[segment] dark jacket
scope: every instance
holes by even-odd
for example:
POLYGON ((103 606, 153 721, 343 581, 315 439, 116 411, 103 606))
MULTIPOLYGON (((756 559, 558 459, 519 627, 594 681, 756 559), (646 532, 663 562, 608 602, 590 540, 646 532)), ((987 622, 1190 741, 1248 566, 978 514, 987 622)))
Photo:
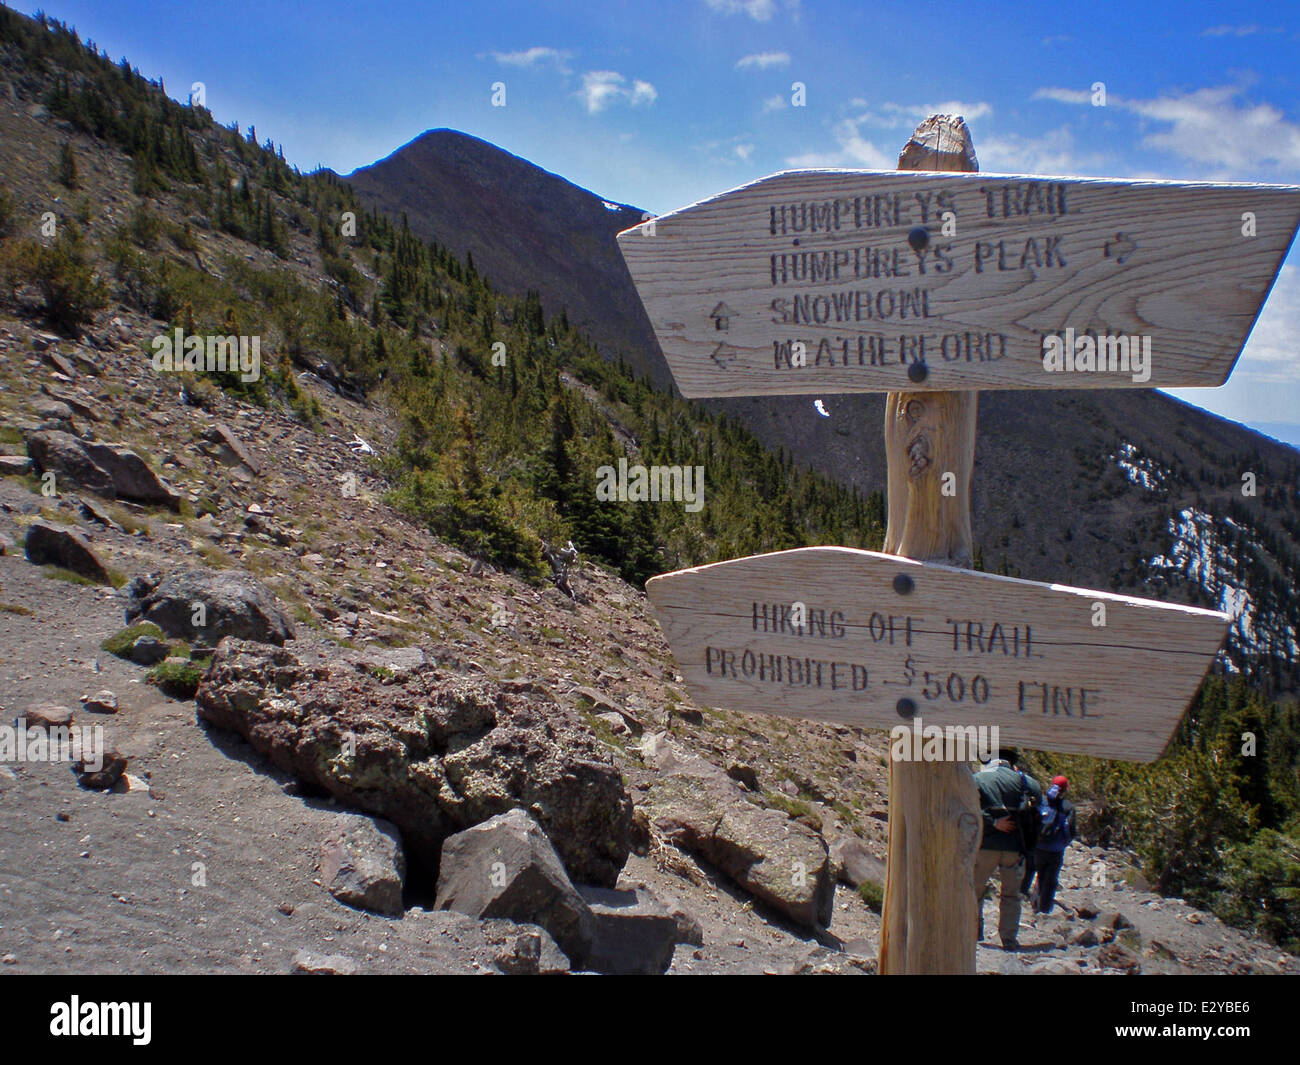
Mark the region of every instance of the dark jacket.
POLYGON ((1062 797, 1054 802, 1049 799, 1047 803, 1058 808, 1057 817, 1064 820, 1065 830, 1052 840, 1044 842, 1040 841, 1037 849, 1057 853, 1063 852, 1077 836, 1076 815, 1075 806, 1066 798, 1062 797))
POLYGON ((983 821, 983 833, 981 849, 1025 853, 1018 829, 1006 834, 994 827, 994 823, 1007 814, 1014 815, 1020 805, 1023 792, 1027 788, 1036 808, 1042 799, 1042 789, 1033 778, 1017 770, 1006 762, 998 760, 973 776, 979 790, 983 821))

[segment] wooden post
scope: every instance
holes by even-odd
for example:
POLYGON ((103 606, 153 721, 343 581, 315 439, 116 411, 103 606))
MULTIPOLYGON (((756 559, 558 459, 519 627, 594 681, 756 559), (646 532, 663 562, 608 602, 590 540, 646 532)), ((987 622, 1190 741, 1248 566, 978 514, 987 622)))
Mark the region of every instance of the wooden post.
MULTIPOLYGON (((982 837, 978 792, 967 764, 954 762, 890 762, 888 860, 878 967, 882 974, 975 973, 976 916, 972 866, 982 837)), ((888 392, 884 425, 888 476, 888 523, 884 549, 887 553, 970 568, 972 564, 970 489, 975 443, 977 392, 971 391, 888 392)), ((959 116, 931 116, 919 126, 900 155, 898 170, 977 171, 978 165, 967 127, 959 116)))

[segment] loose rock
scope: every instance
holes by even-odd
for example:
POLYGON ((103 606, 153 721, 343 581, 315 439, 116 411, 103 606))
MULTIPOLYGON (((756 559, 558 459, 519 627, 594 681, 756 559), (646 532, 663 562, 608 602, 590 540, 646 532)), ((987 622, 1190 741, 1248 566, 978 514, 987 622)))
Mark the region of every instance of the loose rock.
POLYGON ((506 918, 517 922, 537 924, 546 929, 573 963, 584 965, 592 947, 596 924, 591 911, 566 874, 545 833, 525 811, 516 808, 448 838, 443 845, 436 900, 437 909, 450 909, 479 918, 506 918))
POLYGON ((84 710, 91 713, 116 714, 119 708, 118 698, 114 692, 104 689, 92 695, 82 695, 81 702, 84 710))
POLYGON ((714 864, 738 885, 798 923, 810 927, 825 926, 831 920, 834 886, 829 853, 820 833, 778 811, 760 808, 745 800, 741 786, 701 758, 683 758, 675 770, 663 773, 648 789, 644 806, 654 826, 675 845, 714 864))
POLYGON ((399 831, 390 822, 360 815, 343 815, 323 846, 320 870, 325 885, 333 896, 348 905, 384 915, 399 916, 403 911, 403 889, 406 872, 406 860, 399 831))
POLYGON ((71 725, 74 719, 74 713, 71 708, 50 702, 40 702, 28 705, 21 716, 25 720, 27 727, 59 727, 71 725))
POLYGON ((856 889, 864 882, 870 882, 884 887, 886 868, 884 862, 874 856, 860 839, 851 835, 843 835, 831 846, 830 853, 838 881, 856 889))
POLYGON ((227 636, 280 646, 295 636, 293 625, 272 593, 250 575, 236 571, 209 572, 193 570, 160 579, 153 577, 136 577, 127 587, 128 601, 125 613, 127 624, 143 619, 157 624, 167 636, 213 644, 227 636), (202 604, 202 611, 196 611, 196 604, 202 604))
POLYGON ((88 763, 84 758, 73 764, 73 768, 82 787, 93 790, 107 790, 113 787, 123 775, 128 763, 128 759, 115 750, 105 750, 102 754, 102 764, 96 769, 94 763, 88 763))
POLYGON ((294 956, 292 964, 292 972, 296 974, 331 975, 354 975, 357 971, 356 963, 342 955, 322 955, 300 950, 294 956))
POLYGON ((36 565, 55 564, 101 584, 111 584, 107 570, 97 557, 85 537, 73 530, 39 520, 29 526, 25 541, 25 556, 36 565))
POLYGON ((132 661, 138 664, 147 666, 156 664, 167 658, 169 653, 169 644, 149 634, 144 634, 136 639, 130 648, 130 657, 132 661))
POLYGON ((586 963, 589 969, 607 975, 660 975, 670 967, 679 937, 677 921, 647 892, 630 889, 608 889, 580 886, 578 890, 589 907, 595 920, 594 944, 586 963))

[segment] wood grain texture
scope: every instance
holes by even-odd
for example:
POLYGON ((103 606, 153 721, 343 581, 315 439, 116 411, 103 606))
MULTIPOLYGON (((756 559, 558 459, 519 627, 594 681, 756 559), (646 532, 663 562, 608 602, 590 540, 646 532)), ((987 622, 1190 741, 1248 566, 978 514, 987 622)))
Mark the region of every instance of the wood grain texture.
POLYGON ((791 170, 663 216, 618 235, 618 242, 678 386, 689 397, 908 390, 1218 386, 1231 371, 1300 223, 1300 188, 1291 186, 1047 178, 977 174, 791 170), (1046 372, 1042 338, 1068 330, 1150 339, 1149 377, 1119 370, 1046 372), (929 375, 922 383, 908 380, 908 366, 924 360, 929 375), (909 234, 919 227, 927 232, 923 254, 909 246, 909 234), (1243 213, 1253 213, 1257 236, 1243 236, 1243 213), (794 365, 793 342, 806 344, 805 365, 794 365), (952 210, 955 235, 943 234, 943 210, 952 210))
MULTIPOLYGON (((973 879, 975 856, 983 835, 978 790, 966 765, 958 761, 903 761, 890 758, 887 867, 877 965, 882 975, 945 973, 974 974, 976 907, 973 879)), ((918 560, 945 562, 967 569, 972 563, 970 499, 978 397, 977 391, 889 392, 884 425, 887 466, 888 510, 885 551, 918 560)), ((967 125, 959 116, 933 115, 920 124, 900 154, 898 169, 973 172, 979 167, 967 125)))
POLYGON ((1159 757, 1227 633, 1227 614, 1092 591, 1020 580, 848 548, 817 547, 752 556, 651 578, 648 593, 692 696, 705 705, 889 730, 900 722, 898 699, 913 698, 926 724, 999 726, 1003 743, 1138 762, 1159 757), (797 602, 807 609, 803 633, 791 629, 789 610, 797 602), (913 590, 902 596, 892 585, 897 575, 911 577, 913 590), (1105 627, 1093 626, 1095 603, 1105 605, 1105 627))

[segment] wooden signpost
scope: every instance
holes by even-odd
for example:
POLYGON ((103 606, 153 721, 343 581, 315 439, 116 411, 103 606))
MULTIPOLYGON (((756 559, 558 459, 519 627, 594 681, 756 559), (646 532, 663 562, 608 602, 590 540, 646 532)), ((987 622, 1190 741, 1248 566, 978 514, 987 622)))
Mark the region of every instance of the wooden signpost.
MULTIPOLYGON (((1300 187, 981 176, 963 120, 934 115, 919 127, 900 156, 900 170, 930 173, 806 172, 780 174, 620 233, 620 247, 683 395, 711 396, 885 391, 889 513, 884 554, 839 548, 808 548, 730 561, 653 578, 646 586, 692 695, 706 704, 885 728, 920 718, 929 726, 998 726, 1001 742, 1137 762, 1159 758, 1227 631, 1227 614, 971 572, 970 492, 978 389, 1147 387, 1221 384, 1231 371, 1300 223, 1300 187)), ((977 792, 965 762, 891 760, 888 868, 880 947, 881 973, 975 972, 974 863, 982 832, 977 792)))
POLYGON ((887 730, 918 715, 928 724, 998 726, 1001 734, 1034 749, 1072 751, 1103 758, 1148 762, 1159 757, 1222 643, 1231 618, 1223 613, 992 575, 848 548, 811 547, 727 561, 650 579, 646 589, 693 696, 701 703, 887 730))
POLYGON ((619 235, 619 244, 678 385, 687 397, 919 390, 1216 386, 1226 381, 1300 222, 1300 194, 1289 186, 1041 178, 955 173, 801 171, 782 173, 660 217, 619 235), (1065 369, 1065 351, 1088 342, 1094 342, 1088 368, 1065 369), (1044 337, 1061 341, 1061 369, 1044 367, 1044 337))

